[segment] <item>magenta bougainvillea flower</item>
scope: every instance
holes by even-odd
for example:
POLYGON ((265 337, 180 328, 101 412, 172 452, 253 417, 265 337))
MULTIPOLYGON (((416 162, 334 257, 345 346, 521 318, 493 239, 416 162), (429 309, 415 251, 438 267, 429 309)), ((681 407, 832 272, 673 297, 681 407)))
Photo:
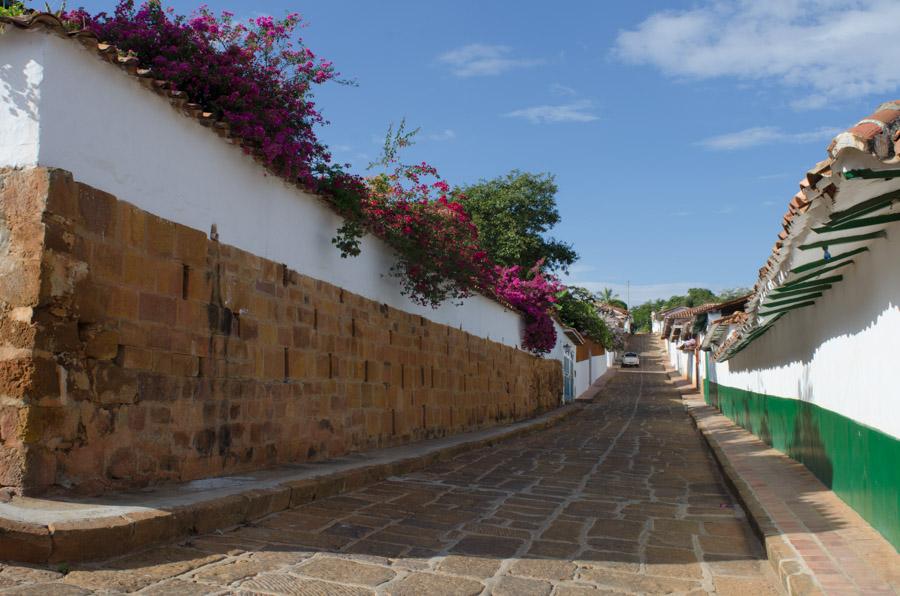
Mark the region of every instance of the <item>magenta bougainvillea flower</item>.
POLYGON ((281 19, 264 16, 239 24, 228 11, 217 16, 204 6, 190 17, 175 14, 157 2, 144 2, 137 8, 132 0, 120 0, 113 13, 90 14, 81 9, 62 13, 68 27, 92 31, 102 41, 114 44, 121 51, 136 56, 143 67, 152 69, 155 77, 164 80, 228 124, 235 135, 242 139, 244 150, 261 156, 268 167, 278 174, 314 186, 317 168, 331 159, 327 149, 316 137, 313 126, 324 122, 311 97, 311 87, 337 78, 332 62, 317 57, 295 33, 302 21, 299 14, 293 13, 281 19))
MULTIPOLYGON (((384 162, 388 171, 368 179, 345 172, 345 166, 333 164, 327 148, 317 138, 313 127, 325 123, 310 94, 314 86, 339 79, 332 63, 315 55, 296 33, 303 20, 296 12, 279 19, 264 15, 239 24, 227 10, 217 16, 204 6, 189 17, 177 14, 152 0, 136 6, 134 0, 120 0, 113 13, 90 14, 82 9, 62 13, 66 27, 91 31, 101 40, 138 59, 141 65, 229 125, 245 151, 260 157, 273 172, 326 196, 346 221, 333 241, 345 257, 359 254, 359 238, 369 232, 385 240, 399 256, 391 272, 400 280, 403 293, 419 304, 435 307, 447 300, 460 301, 476 293, 493 296, 521 311, 526 319, 522 346, 538 355, 551 351, 557 338, 549 312, 561 285, 554 277, 541 273, 541 262, 526 272, 518 267, 498 268, 479 245, 478 232, 465 208, 465 197, 440 178, 436 169, 426 163, 403 165, 394 156, 384 162)), ((398 147, 408 143, 410 137, 397 136, 398 147)))

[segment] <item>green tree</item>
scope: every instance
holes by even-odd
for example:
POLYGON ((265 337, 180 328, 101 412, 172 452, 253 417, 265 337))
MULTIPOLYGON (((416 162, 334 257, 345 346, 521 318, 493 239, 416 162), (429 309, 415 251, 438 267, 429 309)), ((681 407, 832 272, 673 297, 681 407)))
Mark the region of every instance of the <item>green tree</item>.
POLYGON ((711 303, 723 302, 749 294, 749 289, 739 287, 731 289, 724 290, 718 295, 705 288, 690 288, 686 295, 674 295, 667 299, 660 299, 646 302, 632 309, 631 312, 637 331, 649 331, 651 327, 650 312, 657 312, 681 306, 693 307, 711 303))
POLYGON ((605 303, 613 306, 627 310, 628 310, 628 305, 623 301, 619 299, 613 299, 605 303))
POLYGON ((708 289, 702 288, 689 288, 687 295, 687 303, 684 305, 692 307, 710 303, 714 303, 719 301, 718 297, 713 292, 708 289))
POLYGON ((25 7, 23 3, 17 0, 0 0, 0 16, 19 16, 23 15, 25 11, 25 7))
POLYGON ((597 293, 597 298, 600 302, 609 304, 614 300, 618 298, 618 296, 610 287, 605 287, 597 293))
POLYGON ((752 291, 748 288, 744 287, 736 287, 722 290, 718 295, 719 300, 723 302, 731 300, 742 297, 747 295, 752 291))
POLYGON ((528 269, 543 258, 543 269, 551 272, 560 270, 564 271, 579 258, 571 246, 546 235, 560 220, 555 199, 557 187, 551 174, 536 174, 514 170, 510 174, 489 180, 482 180, 461 190, 467 197, 465 206, 478 230, 480 242, 493 261, 504 266, 519 266, 528 269))
POLYGON ((665 301, 661 299, 649 301, 634 308, 630 311, 634 322, 635 327, 638 332, 649 332, 651 329, 651 313, 660 311, 664 309, 665 301))
POLYGON ((613 336, 606 324, 599 315, 594 305, 595 297, 592 293, 584 288, 572 286, 568 288, 557 296, 556 307, 560 318, 564 324, 577 330, 592 340, 608 348, 612 348, 613 336))

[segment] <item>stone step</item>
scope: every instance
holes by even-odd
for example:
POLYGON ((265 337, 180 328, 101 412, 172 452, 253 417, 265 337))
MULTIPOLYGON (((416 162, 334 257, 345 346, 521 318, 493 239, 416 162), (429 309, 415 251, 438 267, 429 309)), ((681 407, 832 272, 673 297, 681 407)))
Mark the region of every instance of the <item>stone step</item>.
POLYGON ((176 540, 192 534, 221 530, 259 519, 270 514, 361 487, 392 476, 407 474, 470 450, 492 445, 500 441, 548 427, 578 412, 581 405, 569 405, 522 422, 402 446, 371 451, 320 462, 294 465, 239 475, 212 478, 136 491, 109 494, 96 498, 40 498, 18 497, 0 505, 0 559, 32 563, 85 561, 105 558, 152 545, 176 540))

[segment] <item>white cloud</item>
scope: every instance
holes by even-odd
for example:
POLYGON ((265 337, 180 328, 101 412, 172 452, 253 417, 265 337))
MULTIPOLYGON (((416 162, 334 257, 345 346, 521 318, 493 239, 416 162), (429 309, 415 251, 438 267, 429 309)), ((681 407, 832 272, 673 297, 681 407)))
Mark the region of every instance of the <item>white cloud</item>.
POLYGON ((632 29, 619 32, 615 52, 621 59, 634 63, 654 65, 670 75, 702 79, 727 76, 750 80, 772 81, 789 88, 803 90, 804 97, 793 100, 796 109, 811 109, 825 106, 829 100, 851 98, 873 93, 885 94, 900 87, 900 63, 896 61, 897 25, 900 20, 900 3, 895 0, 705 0, 697 9, 658 11, 632 29))
POLYGON ((557 83, 553 83, 550 87, 550 91, 555 95, 562 96, 573 96, 577 95, 577 91, 573 88, 568 86, 557 83))
POLYGON ((587 122, 597 120, 599 117, 593 113, 593 103, 586 100, 560 105, 543 105, 520 109, 504 114, 505 117, 522 118, 535 124, 546 123, 571 122, 587 122))
POLYGON ((822 127, 812 131, 793 133, 784 132, 780 128, 771 126, 747 128, 741 131, 714 136, 700 141, 697 144, 711 150, 727 151, 744 149, 761 145, 776 143, 804 143, 830 139, 842 131, 838 128, 828 127, 822 127))
POLYGON ((456 133, 451 129, 445 129, 437 133, 433 133, 426 135, 426 139, 434 141, 448 141, 456 138, 456 133))
POLYGON ((451 67, 452 72, 458 77, 487 76, 498 75, 513 69, 531 67, 544 63, 543 59, 535 59, 519 58, 511 56, 512 51, 510 47, 502 45, 475 44, 466 45, 444 53, 438 57, 438 61, 451 67))
POLYGON ((605 288, 610 288, 624 301, 630 295, 630 306, 636 306, 655 299, 666 299, 674 295, 685 295, 690 288, 708 288, 714 291, 723 289, 718 287, 713 287, 707 282, 680 282, 653 284, 631 284, 629 289, 626 284, 601 281, 567 281, 566 284, 583 287, 593 292, 598 292, 605 288))

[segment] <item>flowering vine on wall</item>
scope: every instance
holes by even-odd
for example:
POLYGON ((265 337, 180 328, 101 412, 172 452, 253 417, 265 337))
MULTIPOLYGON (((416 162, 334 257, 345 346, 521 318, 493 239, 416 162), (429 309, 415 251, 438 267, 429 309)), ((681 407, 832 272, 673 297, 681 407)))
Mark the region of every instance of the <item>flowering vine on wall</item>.
POLYGON ((386 241, 399 255, 391 273, 400 281, 403 293, 419 304, 435 307, 447 300, 458 302, 476 293, 492 296, 520 311, 526 320, 522 346, 536 354, 549 353, 557 340, 550 311, 561 284, 552 276, 541 272, 541 262, 530 269, 495 266, 479 243, 477 230, 465 208, 465 197, 440 178, 436 169, 425 162, 407 166, 399 161, 396 150, 409 143, 413 134, 400 129, 385 144, 384 171, 369 178, 348 174, 342 166, 332 163, 327 147, 317 139, 314 127, 325 122, 311 97, 313 87, 331 81, 341 82, 331 62, 316 56, 296 33, 303 20, 296 12, 278 20, 264 15, 239 24, 232 13, 224 12, 217 16, 204 6, 191 16, 177 15, 157 0, 136 5, 133 0, 120 0, 113 13, 91 14, 82 9, 59 13, 69 30, 87 30, 125 54, 136 57, 140 65, 228 125, 246 152, 261 158, 271 171, 326 196, 346 221, 333 240, 343 257, 359 255, 361 237, 368 232, 386 241))
POLYGON ((152 69, 156 78, 164 80, 228 124, 235 135, 241 138, 245 152, 260 154, 269 168, 280 175, 314 186, 316 168, 330 161, 328 150, 317 138, 313 127, 324 122, 309 93, 314 86, 336 79, 337 75, 331 62, 317 57, 296 34, 302 18, 295 12, 279 20, 268 16, 251 19, 245 23, 234 22, 233 13, 223 12, 217 17, 204 6, 191 16, 177 15, 157 2, 144 2, 137 8, 133 0, 120 0, 112 15, 103 12, 93 15, 82 9, 62 13, 61 17, 70 29, 87 29, 100 39, 139 59, 141 66, 152 69))

